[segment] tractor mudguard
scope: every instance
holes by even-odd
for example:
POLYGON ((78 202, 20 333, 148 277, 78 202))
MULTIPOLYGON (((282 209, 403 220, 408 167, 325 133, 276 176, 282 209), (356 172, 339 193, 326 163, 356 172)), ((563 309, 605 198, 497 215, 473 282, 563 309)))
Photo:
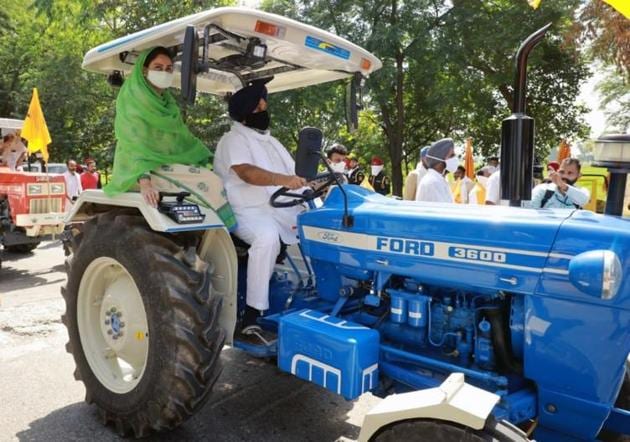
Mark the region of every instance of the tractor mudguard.
POLYGON ((497 395, 465 383, 463 373, 452 373, 439 387, 400 394, 394 394, 387 397, 367 413, 364 419, 359 438, 359 442, 367 442, 380 429, 395 422, 414 419, 430 419, 454 422, 479 431, 484 428, 486 421, 500 397, 497 395))
POLYGON ((102 190, 85 190, 80 196, 65 219, 66 224, 85 221, 96 214, 104 212, 110 208, 121 207, 137 208, 153 231, 171 233, 190 231, 202 231, 210 229, 226 229, 223 223, 214 210, 199 206, 200 210, 205 216, 204 221, 199 223, 179 224, 146 203, 139 192, 128 192, 111 197, 106 195, 102 190))

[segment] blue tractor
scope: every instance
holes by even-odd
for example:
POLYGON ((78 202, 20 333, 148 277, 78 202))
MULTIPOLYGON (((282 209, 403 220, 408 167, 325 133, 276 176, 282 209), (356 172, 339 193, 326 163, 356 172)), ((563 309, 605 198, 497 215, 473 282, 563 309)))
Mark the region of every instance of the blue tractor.
MULTIPOLYGON (((220 351, 225 341, 258 357, 276 359, 278 368, 351 400, 369 391, 384 398, 365 418, 360 440, 528 441, 622 440, 630 431, 630 385, 627 362, 630 346, 630 220, 618 217, 630 161, 630 141, 627 136, 601 140, 597 148, 601 164, 611 168, 614 184, 607 216, 580 210, 541 210, 503 206, 469 206, 405 202, 381 196, 358 186, 344 184, 332 170, 317 174, 323 134, 315 128, 301 130, 295 173, 329 186, 323 205, 314 203, 323 191, 295 194, 281 187, 269 201, 273 206, 309 205, 298 219, 300 245, 284 252, 270 285, 270 308, 259 323, 278 337, 262 346, 233 339, 234 326, 244 307, 247 245, 231 238, 212 210, 177 197, 168 214, 148 207, 136 192, 110 198, 98 191, 84 192, 68 217, 68 222, 84 224, 65 240, 72 252, 67 261, 68 281, 62 291, 68 308, 63 318, 70 336, 68 348, 77 363, 76 377, 86 383, 86 400, 97 405, 105 422, 113 423, 120 433, 140 436, 177 427, 205 403, 220 372, 220 351), (198 218, 190 222, 173 214, 194 214, 198 218)), ((281 90, 296 84, 295 69, 310 84, 366 72, 381 65, 372 55, 335 36, 261 11, 224 8, 181 19, 104 45, 88 53, 83 67, 122 78, 139 50, 157 43, 182 51, 182 90, 194 100, 195 84, 217 90, 249 72, 263 72, 271 61, 281 90), (282 46, 322 60, 301 59, 308 69, 289 60, 279 67, 282 46), (208 48, 227 51, 223 61, 205 59, 208 48), (263 44, 270 55, 255 56, 250 47, 263 44), (227 67, 237 59, 243 68, 237 75, 227 67), (327 45, 303 45, 317 40, 327 45), (321 70, 327 62, 335 69, 321 70)), ((502 145, 503 198, 518 207, 530 197, 533 160, 533 120, 525 115, 525 73, 527 54, 544 35, 545 28, 529 37, 519 50, 514 114, 504 122, 502 145)))

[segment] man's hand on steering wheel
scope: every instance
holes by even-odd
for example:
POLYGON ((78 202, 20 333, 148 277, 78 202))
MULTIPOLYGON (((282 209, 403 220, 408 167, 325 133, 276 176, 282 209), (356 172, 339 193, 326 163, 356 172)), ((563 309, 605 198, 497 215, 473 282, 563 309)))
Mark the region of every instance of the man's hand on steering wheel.
POLYGON ((273 180, 274 185, 279 185, 288 189, 295 190, 306 186, 307 182, 304 178, 298 176, 292 175, 287 175, 274 173, 273 180))
MULTIPOLYGON (((281 188, 274 192, 270 199, 270 205, 277 208, 288 207, 292 207, 319 197, 324 194, 329 185, 336 182, 333 174, 329 172, 325 172, 320 174, 311 181, 307 183, 305 179, 300 177, 295 176, 279 175, 289 179, 296 179, 294 185, 299 179, 301 184, 295 188, 291 188, 283 183, 281 188), (312 188, 300 193, 291 192, 288 190, 293 190, 301 188, 307 185, 312 188), (278 199, 283 196, 283 200, 278 199)), ((286 184, 290 184, 287 180, 286 184)))

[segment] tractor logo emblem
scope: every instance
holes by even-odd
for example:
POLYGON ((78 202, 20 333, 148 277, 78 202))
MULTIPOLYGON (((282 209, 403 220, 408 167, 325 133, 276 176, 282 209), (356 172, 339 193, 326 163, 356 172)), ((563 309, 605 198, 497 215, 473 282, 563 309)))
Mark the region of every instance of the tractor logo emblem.
POLYGON ((339 235, 335 233, 331 232, 323 231, 324 232, 319 232, 319 237, 324 241, 337 243, 339 240, 339 235))

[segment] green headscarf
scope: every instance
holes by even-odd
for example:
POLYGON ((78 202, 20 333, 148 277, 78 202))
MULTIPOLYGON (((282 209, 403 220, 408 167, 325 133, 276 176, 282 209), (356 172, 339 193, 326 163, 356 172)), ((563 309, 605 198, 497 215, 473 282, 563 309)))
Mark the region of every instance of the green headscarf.
POLYGON ((192 134, 183 121, 179 107, 171 93, 165 89, 160 96, 149 84, 143 74, 143 65, 152 48, 141 53, 130 76, 126 79, 120 91, 116 103, 115 134, 117 141, 111 182, 103 190, 110 196, 127 191, 135 184, 140 176, 162 165, 179 164, 204 166, 211 161, 212 153, 201 141, 192 134))

